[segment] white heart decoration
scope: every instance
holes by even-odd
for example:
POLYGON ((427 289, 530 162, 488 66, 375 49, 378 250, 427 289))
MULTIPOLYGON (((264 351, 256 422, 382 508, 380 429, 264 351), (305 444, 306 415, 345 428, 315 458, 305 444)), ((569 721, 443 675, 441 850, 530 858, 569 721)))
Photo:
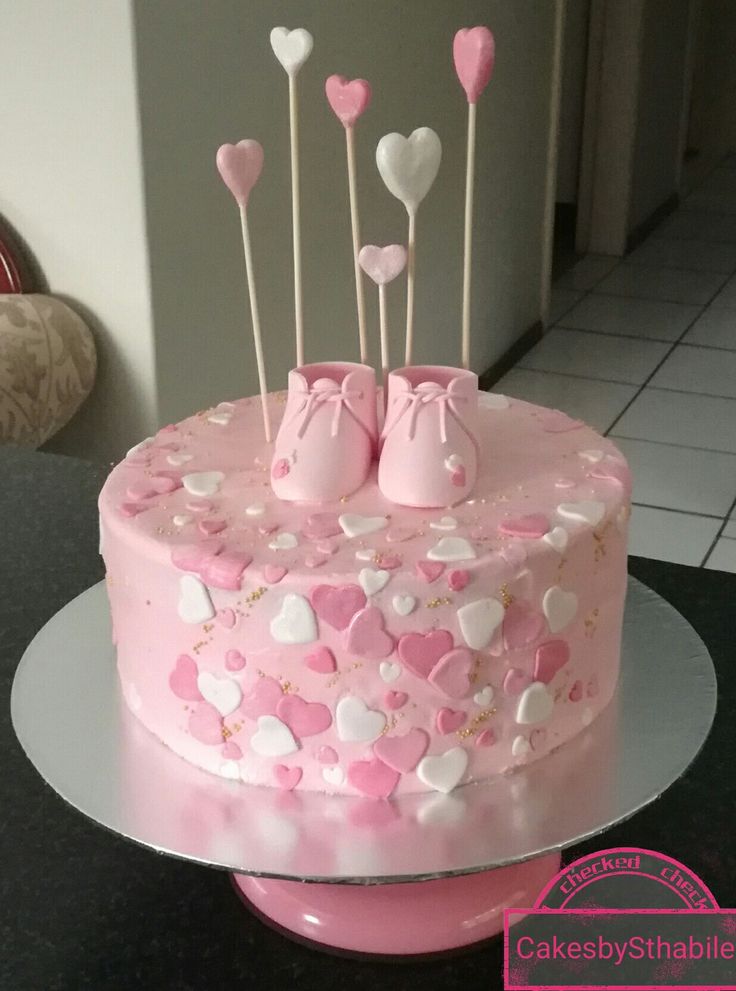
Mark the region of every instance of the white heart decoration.
POLYGON ((274 550, 289 550, 295 548, 298 544, 298 540, 295 534, 284 531, 277 534, 268 544, 269 549, 274 550))
POLYGON ((463 747, 455 747, 438 756, 425 756, 419 763, 416 770, 416 774, 423 783, 429 787, 444 794, 451 792, 460 781, 464 774, 468 763, 468 753, 463 747))
POLYGON ((566 549, 569 539, 569 535, 566 529, 558 526, 554 528, 542 537, 541 539, 552 547, 557 551, 561 553, 566 549))
POLYGON ((295 594, 287 594, 282 601, 280 611, 272 620, 270 626, 271 635, 275 641, 285 644, 303 644, 315 641, 318 635, 316 619, 312 607, 305 597, 295 594))
POLYGON ((463 465, 463 459, 459 455, 455 454, 451 454, 445 459, 444 464, 445 468, 449 471, 453 471, 463 465))
POLYGON ((224 426, 229 424, 231 420, 231 414, 227 413, 215 413, 207 418, 209 422, 215 424, 224 426))
POLYGON ((219 773, 222 777, 233 780, 240 780, 240 771, 238 763, 232 760, 230 761, 226 761, 220 764, 219 773))
POLYGON ((364 568, 359 572, 358 579, 360 585, 367 596, 371 596, 382 590, 391 578, 390 572, 382 569, 378 570, 370 568, 364 568))
POLYGON ((509 408, 510 404, 509 398, 504 395, 480 392, 478 396, 478 405, 493 410, 501 410, 509 408))
POLYGON ((310 56, 313 46, 313 37, 305 28, 299 28, 292 30, 280 26, 272 29, 270 36, 271 47, 276 57, 287 73, 291 76, 298 72, 310 56))
POLYGON ((392 605, 395 612, 401 616, 407 616, 416 608, 416 597, 409 595, 402 595, 396 594, 392 600, 392 605))
POLYGON ((363 548, 356 551, 355 556, 357 560, 366 561, 373 561, 376 556, 376 550, 373 548, 363 548))
POLYGON ((384 661, 380 663, 379 670, 380 676, 385 683, 391 683, 398 679, 402 671, 401 665, 394 662, 384 661))
POLYGON ((520 735, 515 737, 512 744, 512 755, 515 757, 520 757, 525 756, 530 752, 531 748, 527 739, 523 736, 520 735))
POLYGON ((193 518, 190 514, 177 514, 172 517, 172 521, 175 526, 180 527, 184 526, 191 522, 193 518))
POLYGON ((585 500, 574 503, 566 503, 560 504, 557 508, 557 512, 565 518, 578 522, 588 523, 592 526, 596 526, 603 518, 605 514, 605 504, 599 501, 585 500))
POLYGON ((388 519, 385 517, 367 517, 357 514, 343 514, 338 519, 339 524, 346 536, 350 538, 369 534, 385 528, 388 524, 388 519))
POLYGON ((167 462, 171 465, 177 467, 181 466, 189 461, 193 460, 193 455, 182 453, 172 453, 167 456, 167 462))
POLYGON ((545 685, 540 682, 534 682, 524 690, 519 700, 516 715, 516 722, 520 724, 535 724, 548 719, 552 712, 554 704, 554 698, 547 690, 545 685))
POLYGON ((428 551, 427 558, 431 560, 446 562, 462 561, 472 559, 476 557, 476 552, 472 545, 469 541, 464 538, 456 537, 442 537, 435 546, 428 551))
POLYGON ((382 712, 369 709, 361 698, 354 696, 345 696, 339 701, 335 713, 338 738, 343 741, 372 741, 380 735, 386 724, 386 717, 382 712))
POLYGON ((378 285, 386 285, 395 279, 404 269, 407 259, 406 249, 401 245, 394 244, 381 247, 373 245, 364 245, 359 252, 359 263, 364 272, 378 285))
POLYGON ((457 616, 463 638, 468 646, 475 650, 483 649, 489 644, 497 628, 504 618, 504 609, 502 604, 494 598, 483 598, 470 603, 457 610, 457 616))
POLYGON ((376 160, 379 172, 388 190, 403 203, 410 215, 415 212, 419 204, 428 193, 436 177, 441 160, 442 148, 438 135, 428 127, 415 129, 408 138, 396 133, 387 134, 379 141, 376 152, 376 160))
POLYGON ((255 517, 262 516, 265 512, 265 504, 258 502, 260 503, 253 503, 246 507, 245 511, 247 516, 255 517))
POLYGON ((578 451, 579 457, 580 457, 594 464, 600 462, 604 456, 604 452, 596 449, 588 449, 590 450, 578 451))
POLYGON ((578 602, 577 595, 572 592, 565 592, 558 586, 553 586, 547 590, 543 598, 543 611, 548 623, 551 632, 556 633, 561 631, 570 623, 577 613, 578 602))
POLYGON ((430 528, 442 531, 450 531, 456 529, 458 525, 457 519, 451 516, 444 516, 438 520, 430 522, 430 528))
POLYGON ((473 699, 476 704, 481 707, 486 707, 493 701, 494 693, 492 686, 488 685, 485 688, 475 694, 473 699))
POLYGON ((197 686, 204 699, 215 707, 223 717, 227 716, 237 709, 242 699, 242 692, 238 682, 226 677, 221 678, 207 671, 199 673, 197 680, 197 686))
POLYGON ((272 715, 263 715, 258 718, 258 728, 255 734, 251 737, 250 742, 251 749, 262 756, 270 756, 275 757, 288 755, 297 751, 298 746, 292 733, 288 726, 277 717, 272 715))
POLYGON ((326 783, 334 787, 338 787, 344 783, 344 773, 338 765, 333 767, 325 768, 322 771, 322 776, 326 783))
POLYGON ((206 622, 215 616, 215 610, 207 588, 199 578, 193 575, 185 574, 179 579, 180 595, 178 605, 178 614, 184 622, 192 624, 200 624, 206 622))
POLYGON ((215 495, 219 490, 220 485, 224 478, 224 473, 219 471, 209 471, 186 474, 182 478, 182 483, 186 491, 195 496, 201 497, 215 495))

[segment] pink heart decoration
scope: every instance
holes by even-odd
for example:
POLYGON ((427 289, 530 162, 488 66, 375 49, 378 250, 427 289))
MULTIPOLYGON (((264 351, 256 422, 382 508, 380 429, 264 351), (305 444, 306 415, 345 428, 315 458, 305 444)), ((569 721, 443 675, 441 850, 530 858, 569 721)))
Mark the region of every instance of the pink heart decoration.
POLYGON ((231 760, 237 760, 241 759, 243 755, 241 747, 232 740, 228 740, 222 748, 221 753, 224 758, 231 760))
POLYGON ((161 472, 151 478, 151 484, 154 489, 156 494, 168 494, 182 487, 181 478, 177 473, 161 472))
POLYGON ((403 245, 392 244, 382 247, 371 245, 366 245, 361 248, 358 260, 363 271, 378 285, 385 285, 394 280, 405 268, 407 260, 407 252, 403 245))
POLYGON ((133 502, 137 502, 152 498, 158 494, 148 480, 144 482, 138 482, 133 484, 126 489, 126 497, 133 502))
POLYGON ((337 513, 324 512, 311 515, 308 517, 302 530, 303 535, 308 539, 317 540, 342 534, 342 529, 339 523, 337 513))
POLYGON ((384 703, 387 708, 394 711, 399 709, 405 705, 408 699, 408 695, 406 692, 396 691, 388 691, 384 697, 384 703))
POLYGON ((328 674, 333 673, 336 669, 336 661, 333 652, 328 648, 324 646, 319 646, 311 653, 305 657, 305 664, 312 670, 318 673, 328 674))
POLYGON ((444 655, 430 673, 428 679, 429 683, 440 692, 451 698, 462 698, 466 696, 471 686, 470 678, 474 667, 474 657, 473 652, 463 647, 455 649, 444 655))
POLYGON ((440 629, 431 631, 425 634, 419 633, 410 633, 402 635, 398 642, 398 655, 408 669, 422 679, 426 679, 439 660, 453 648, 453 637, 449 631, 440 629))
POLYGON ((542 514, 531 514, 519 518, 504 520, 498 526, 498 531, 502 534, 509 536, 527 539, 537 539, 542 537, 551 530, 548 518, 542 514))
POLYGON ((550 683, 558 672, 569 661, 570 653, 569 646, 565 640, 554 640, 543 644, 536 650, 533 680, 546 684, 550 683))
POLYGON ((216 165, 221 177, 240 207, 246 207, 250 194, 262 171, 264 155, 262 146, 257 141, 250 139, 240 140, 236 145, 224 144, 219 148, 216 157, 216 165))
POLYGON ((531 684, 531 678, 518 668, 511 668, 505 675, 503 683, 503 689, 506 695, 513 696, 520 695, 522 691, 531 684))
POLYGON ((461 569, 454 569, 448 573, 447 578, 448 587, 453 591, 461 591, 468 585, 470 578, 468 571, 461 569))
POLYGON ((263 573, 264 580, 269 584, 275 584, 280 582, 287 573, 287 570, 284 566, 268 564, 264 566, 263 573))
POLYGON ((225 659, 225 666, 227 670, 232 671, 242 670, 246 664, 246 659, 239 650, 231 649, 226 652, 225 659))
POLYGON ((421 560, 416 563, 416 573, 419 578, 429 584, 435 581, 445 571, 445 563, 426 560, 421 560))
POLYGON ((316 735, 328 729, 332 722, 332 716, 328 707, 320 703, 311 703, 294 694, 284 694, 277 705, 276 714, 291 730, 295 736, 299 738, 316 735))
POLYGON ((304 562, 306 566, 312 569, 322 566, 328 559, 327 555, 316 553, 310 553, 305 556, 304 562))
POLYGON ((494 731, 489 729, 484 729, 475 738, 474 742, 476 747, 485 747, 494 745, 496 742, 496 737, 494 731))
POLYGON ((200 742, 207 745, 219 745, 223 743, 222 731, 223 727, 223 720, 217 709, 208 702, 200 702, 190 714, 188 722, 188 728, 191 736, 200 742))
POLYGON ((346 650, 368 659, 382 659, 389 656, 393 652, 395 645, 394 639, 385 631, 385 621, 381 610, 374 606, 368 606, 355 615, 348 628, 346 642, 346 650))
POLYGON ((546 629, 546 621, 544 615, 533 608, 530 603, 521 600, 512 602, 505 612, 502 626, 504 643, 507 650, 520 650, 541 637, 546 629))
POLYGON ((348 782, 361 793, 374 798, 388 798, 398 783, 400 774, 379 759, 374 758, 368 761, 354 761, 349 765, 347 774, 348 782))
POLYGON ((301 768, 297 767, 290 768, 285 765, 280 764, 273 767, 273 773, 277 783, 280 788, 286 791, 290 791, 296 787, 302 778, 303 772, 301 768))
POLYGON ((266 676, 258 679, 247 693, 243 697, 239 710, 246 718, 256 720, 263 715, 275 715, 278 704, 284 695, 280 684, 276 679, 266 676))
POLYGON ((464 466, 457 466, 452 472, 450 479, 453 486, 458 487, 464 487, 466 484, 466 470, 464 466))
POLYGON ((335 750, 329 746, 321 746, 317 752, 317 760, 321 763, 332 765, 336 764, 338 761, 338 756, 335 750))
POLYGON ((341 586, 318 585, 313 588, 309 597, 312 605, 319 619, 324 621, 337 630, 343 630, 347 628, 355 615, 366 606, 367 599, 363 590, 359 585, 349 584, 341 586))
POLYGON ((229 590, 237 590, 241 588, 242 575, 244 571, 252 561, 252 556, 245 552, 226 552, 219 555, 208 558, 201 566, 199 570, 200 576, 206 585, 211 587, 229 590))
POLYGON ((290 471, 290 462, 285 458, 278 459, 273 465, 271 472, 273 478, 278 479, 282 478, 288 475, 290 471))
POLYGON ((208 519, 203 519, 198 522, 198 529, 206 536, 210 536, 219 533, 225 529, 227 525, 226 521, 221 518, 206 518, 208 519))
POLYGON ((574 682, 574 683, 569 693, 568 697, 571 702, 579 702, 583 697, 583 685, 582 681, 578 680, 574 682))
POLYGON ((446 735, 454 732, 462 726, 466 719, 466 713, 458 710, 453 710, 449 708, 441 708, 437 714, 436 719, 436 725, 437 731, 441 734, 446 735))
POLYGON ((213 508, 213 504, 206 500, 194 499, 186 502, 186 508, 192 512, 210 512, 213 508))
POLYGON ((371 99, 371 86, 365 79, 357 79, 349 81, 346 77, 339 75, 332 75, 326 79, 325 92, 331 108, 345 128, 352 127, 369 106, 371 99))
POLYGON ((476 102, 490 80, 495 61, 495 41, 492 33, 487 27, 477 26, 478 27, 460 29, 455 36, 453 46, 453 55, 456 72, 470 104, 476 102))
POLYGON ((394 570, 400 567, 402 563, 402 558, 397 555, 379 553, 377 557, 376 562, 377 567, 386 570, 394 570))
POLYGON ((231 607, 217 610, 216 618, 218 623, 227 629, 233 629, 238 618, 237 617, 235 612, 231 607))
POLYGON ((126 518, 132 518, 149 508, 147 505, 135 502, 124 502, 119 506, 119 510, 122 516, 126 518))
POLYGON ((198 671, 197 665, 193 659, 187 655, 183 654, 178 657, 174 668, 169 677, 169 685, 172 691, 178 698, 188 701, 201 701, 203 697, 197 685, 198 671))
POLYGON ((198 572, 203 563, 211 557, 218 555, 224 549, 224 543, 216 538, 211 540, 203 540, 196 544, 184 544, 173 547, 171 551, 171 559, 173 564, 182 571, 198 572))
POLYGON ((392 737, 384 735, 373 744, 373 754, 394 770, 400 773, 408 773, 414 769, 427 750, 429 743, 429 736, 424 730, 414 727, 405 735, 392 737))

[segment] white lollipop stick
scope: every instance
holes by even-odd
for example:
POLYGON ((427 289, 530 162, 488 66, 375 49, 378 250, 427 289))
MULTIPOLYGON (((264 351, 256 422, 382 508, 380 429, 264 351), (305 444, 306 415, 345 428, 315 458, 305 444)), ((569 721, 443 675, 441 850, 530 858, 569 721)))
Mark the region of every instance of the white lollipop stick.
POLYGON ((359 253, 359 263, 364 272, 379 286, 379 317, 384 406, 387 398, 387 381, 390 361, 389 354, 389 338, 386 302, 386 285, 400 274, 407 262, 407 251, 402 245, 389 245, 383 248, 372 245, 365 245, 359 253))
POLYGON ((413 348, 414 299, 416 239, 416 210, 430 189, 438 172, 442 151, 440 139, 432 129, 424 127, 416 130, 407 138, 395 133, 384 136, 379 142, 376 153, 377 166, 384 182, 391 193, 404 203, 409 219, 408 242, 406 334, 405 361, 407 365, 411 365, 413 348))
POLYGON ((495 41, 489 28, 480 26, 469 29, 460 29, 454 37, 453 52, 455 69, 468 101, 467 159, 466 168, 466 187, 464 221, 464 242, 462 320, 462 366, 467 369, 470 365, 470 318, 472 251, 472 231, 477 100, 489 82, 493 70, 495 57, 495 41))
POLYGON ((294 273, 295 325, 296 341, 296 363, 298 367, 304 365, 304 340, 302 286, 299 164, 298 106, 296 80, 299 71, 311 53, 313 45, 313 39, 310 33, 302 28, 290 31, 284 27, 276 27, 271 31, 270 40, 274 53, 289 77, 289 108, 291 163, 292 221, 294 273))
POLYGON ((217 153, 216 162, 219 173, 239 206, 245 262, 260 391, 265 438, 269 444, 272 438, 267 398, 268 394, 253 262, 247 216, 247 206, 250 193, 259 178, 263 164, 263 148, 257 141, 246 139, 236 145, 226 144, 220 147, 217 153))

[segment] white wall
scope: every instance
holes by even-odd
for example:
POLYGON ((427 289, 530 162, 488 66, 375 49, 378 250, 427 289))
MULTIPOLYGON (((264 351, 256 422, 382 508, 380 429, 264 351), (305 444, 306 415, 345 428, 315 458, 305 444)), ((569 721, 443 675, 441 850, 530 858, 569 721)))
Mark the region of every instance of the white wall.
MULTIPOLYGON (((364 242, 383 243, 406 239, 406 217, 402 205, 387 193, 374 166, 374 147, 384 133, 431 125, 441 136, 445 152, 437 182, 419 212, 416 318, 416 361, 459 362, 466 103, 452 66, 451 43, 457 27, 487 22, 497 35, 496 75, 479 105, 472 364, 480 371, 489 366, 539 316, 542 219, 554 5, 531 0, 402 0, 306 0, 247 4, 239 0, 141 0, 135 3, 148 217, 162 416, 172 420, 219 398, 252 393, 256 388, 236 209, 214 170, 214 151, 222 141, 254 136, 264 144, 267 165, 249 206, 270 386, 282 388, 294 358, 286 75, 271 54, 268 37, 272 25, 305 26, 315 35, 314 53, 300 75, 306 359, 357 357, 343 130, 324 101, 324 80, 332 71, 370 79, 375 102, 358 126, 360 200, 364 242)), ((404 288, 390 287, 394 362, 402 361, 404 288)), ((374 294, 370 293, 371 338, 376 342, 374 294)))
POLYGON ((127 0, 0 0, 0 14, 5 56, 0 113, 3 152, 0 185, 0 210, 28 243, 54 292, 64 297, 88 319, 96 334, 100 361, 97 386, 86 406, 51 446, 101 460, 119 454, 132 437, 143 436, 158 419, 156 399, 138 128, 131 11, 127 0))

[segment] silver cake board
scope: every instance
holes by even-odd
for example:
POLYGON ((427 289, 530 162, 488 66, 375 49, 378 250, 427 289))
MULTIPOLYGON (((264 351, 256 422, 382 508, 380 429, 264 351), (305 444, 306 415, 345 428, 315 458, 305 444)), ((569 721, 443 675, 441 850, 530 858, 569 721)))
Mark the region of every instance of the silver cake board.
POLYGON ((254 787, 214 776, 181 760, 143 727, 124 702, 117 676, 104 583, 94 586, 65 606, 34 638, 19 664, 11 695, 12 721, 20 743, 36 769, 61 797, 89 818, 128 839, 165 854, 233 872, 240 891, 262 915, 309 940, 346 949, 386 953, 423 953, 477 941, 501 929, 503 906, 529 904, 557 868, 561 849, 596 835, 642 809, 681 776, 705 742, 716 710, 716 679, 707 649, 685 618, 654 592, 630 577, 625 614, 619 688, 610 706, 574 739, 545 758, 494 780, 460 787, 450 795, 422 794, 382 801, 254 787), (444 904, 457 902, 457 920, 446 910, 437 932, 418 911, 424 897, 430 906, 440 894, 444 904), (348 933, 346 905, 361 898, 361 930, 348 933), (486 925, 468 924, 468 912, 486 925), (421 918, 421 925, 412 928, 409 917, 421 918))

